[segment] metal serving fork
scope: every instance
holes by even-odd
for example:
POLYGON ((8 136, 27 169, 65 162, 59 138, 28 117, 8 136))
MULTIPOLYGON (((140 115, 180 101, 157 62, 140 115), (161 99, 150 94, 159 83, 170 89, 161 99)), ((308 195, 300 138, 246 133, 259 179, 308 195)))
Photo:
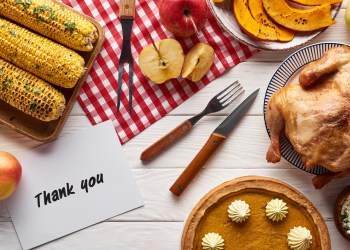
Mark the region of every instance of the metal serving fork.
POLYGON ((238 81, 236 81, 230 85, 226 88, 213 97, 209 102, 206 107, 202 112, 191 118, 183 122, 174 129, 150 146, 146 150, 142 152, 140 159, 144 161, 150 160, 160 152, 171 144, 176 140, 189 132, 192 127, 204 116, 211 113, 217 112, 225 108, 231 104, 237 97, 241 95, 244 91, 242 87, 238 81))
POLYGON ((132 97, 133 75, 133 60, 131 51, 131 47, 130 40, 132 27, 135 14, 135 0, 121 0, 120 5, 120 9, 119 14, 121 21, 122 28, 123 34, 123 41, 121 54, 119 60, 118 76, 117 111, 117 115, 120 107, 120 100, 122 85, 122 80, 124 64, 128 62, 129 68, 129 110, 130 116, 132 113, 132 97))

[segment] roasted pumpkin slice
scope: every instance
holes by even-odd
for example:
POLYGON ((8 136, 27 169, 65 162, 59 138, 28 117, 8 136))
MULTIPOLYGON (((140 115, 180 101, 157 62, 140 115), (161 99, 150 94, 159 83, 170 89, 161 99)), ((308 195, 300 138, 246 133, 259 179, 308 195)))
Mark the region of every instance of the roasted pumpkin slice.
POLYGON ((264 26, 269 27, 274 29, 278 38, 277 40, 285 42, 291 41, 294 38, 295 32, 280 25, 270 20, 266 13, 264 9, 262 0, 249 0, 248 4, 252 17, 262 26, 264 26))
POLYGON ((248 4, 248 0, 233 0, 233 5, 234 15, 239 25, 243 31, 245 33, 249 36, 256 40, 264 40, 277 41, 281 38, 278 33, 273 27, 266 26, 255 20, 250 12, 248 4))
POLYGON ((307 9, 297 9, 290 6, 283 0, 263 0, 263 4, 264 8, 267 13, 274 21, 287 28, 292 29, 298 31, 313 31, 321 28, 328 27, 336 22, 333 20, 330 12, 331 8, 331 4, 326 4, 319 6, 314 7, 307 9))
POLYGON ((316 6, 326 4, 333 4, 340 3, 343 1, 341 0, 291 0, 292 2, 297 3, 301 5, 310 6, 316 6))

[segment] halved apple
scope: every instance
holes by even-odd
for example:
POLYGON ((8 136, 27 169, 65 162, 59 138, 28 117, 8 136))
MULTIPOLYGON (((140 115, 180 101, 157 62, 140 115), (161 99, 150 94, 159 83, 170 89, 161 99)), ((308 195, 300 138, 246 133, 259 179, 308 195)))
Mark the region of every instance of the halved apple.
POLYGON ((142 73, 152 81, 157 84, 161 84, 170 79, 179 77, 181 73, 182 68, 184 61, 184 55, 183 50, 179 42, 174 39, 165 39, 158 42, 152 44, 144 48, 141 52, 139 58, 139 65, 142 73))
POLYGON ((208 72, 214 61, 215 54, 213 48, 205 43, 199 42, 186 54, 182 71, 182 77, 190 80, 194 82, 199 80, 208 72))

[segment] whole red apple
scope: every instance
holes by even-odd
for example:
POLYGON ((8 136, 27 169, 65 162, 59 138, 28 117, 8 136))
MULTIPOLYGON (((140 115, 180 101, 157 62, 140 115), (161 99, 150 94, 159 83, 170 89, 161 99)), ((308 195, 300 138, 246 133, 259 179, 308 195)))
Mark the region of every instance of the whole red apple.
POLYGON ((0 200, 3 200, 9 197, 16 190, 17 186, 19 183, 21 178, 22 170, 21 164, 19 162, 13 155, 7 152, 1 151, 0 152, 0 200))
POLYGON ((203 28, 208 16, 208 9, 207 5, 206 0, 163 0, 160 2, 159 9, 160 19, 165 28, 169 31, 175 35, 183 37, 188 37, 196 33, 196 28, 198 32, 203 28))

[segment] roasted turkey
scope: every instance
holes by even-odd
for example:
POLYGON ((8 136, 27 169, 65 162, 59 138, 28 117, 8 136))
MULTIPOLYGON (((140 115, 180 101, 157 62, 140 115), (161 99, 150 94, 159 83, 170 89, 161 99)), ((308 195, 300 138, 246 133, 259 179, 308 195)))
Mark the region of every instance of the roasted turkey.
POLYGON ((328 169, 332 173, 318 176, 313 179, 313 183, 316 188, 321 188, 330 181, 335 178, 340 178, 346 175, 350 175, 350 49, 347 45, 335 48, 330 49, 319 59, 310 63, 300 72, 299 83, 292 83, 287 85, 274 93, 268 103, 266 111, 266 119, 267 125, 270 131, 271 143, 266 156, 267 161, 275 163, 281 159, 280 138, 285 134, 290 141, 294 148, 301 156, 302 161, 309 170, 317 165, 321 165, 328 169))

